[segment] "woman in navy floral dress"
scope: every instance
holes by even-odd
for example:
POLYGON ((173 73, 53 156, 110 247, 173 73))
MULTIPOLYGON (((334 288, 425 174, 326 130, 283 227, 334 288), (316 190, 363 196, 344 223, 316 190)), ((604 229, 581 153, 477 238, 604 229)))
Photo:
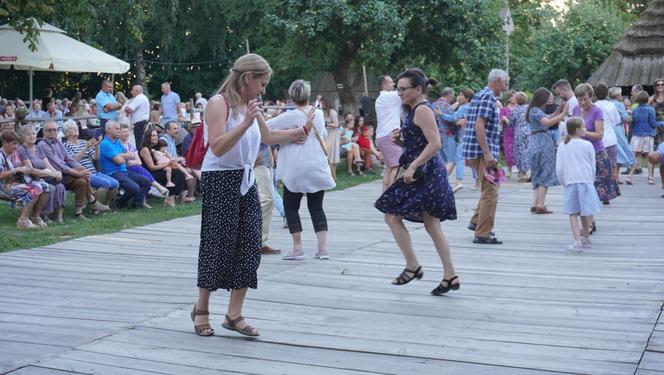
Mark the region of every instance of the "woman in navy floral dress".
MULTIPOLYGON (((456 210, 453 192, 448 182, 444 164, 438 153, 441 146, 441 141, 436 125, 435 116, 430 104, 425 98, 428 85, 436 82, 426 78, 420 69, 408 69, 397 77, 397 90, 408 113, 406 120, 401 129, 404 147, 404 152, 400 160, 400 168, 405 170, 403 176, 395 181, 376 201, 375 207, 385 214, 385 219, 406 260, 406 268, 392 283, 396 285, 404 285, 416 278, 421 279, 423 275, 422 268, 415 255, 409 234, 402 220, 424 223, 425 228, 432 239, 443 264, 444 272, 443 281, 430 293, 436 295, 444 294, 451 290, 459 289, 460 283, 453 266, 448 242, 440 225, 440 221, 456 219, 456 210)), ((394 130, 393 137, 399 138, 398 130, 394 130)))

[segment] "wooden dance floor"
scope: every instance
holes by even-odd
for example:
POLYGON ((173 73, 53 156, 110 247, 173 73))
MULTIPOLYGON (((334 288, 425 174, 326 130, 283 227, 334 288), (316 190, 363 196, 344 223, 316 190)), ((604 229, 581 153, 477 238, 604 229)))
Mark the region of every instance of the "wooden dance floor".
MULTIPOLYGON (((428 295, 441 279, 442 267, 423 225, 409 225, 425 276, 405 286, 392 286, 389 281, 401 272, 404 262, 381 215, 372 207, 381 187, 377 182, 330 194, 324 199, 330 225, 330 261, 314 261, 315 242, 307 211, 303 208, 306 261, 282 261, 279 256, 263 256, 258 290, 249 291, 244 314, 262 335, 254 341, 220 327, 229 295, 224 290, 213 295, 212 323, 218 334, 207 339, 195 335, 188 315, 196 295, 196 270, 200 217, 191 217, 107 235, 87 237, 40 248, 0 254, 0 374, 32 375, 76 373, 91 374, 337 374, 619 374, 664 375, 664 319, 660 320, 664 296, 664 201, 659 183, 649 187, 641 174, 633 187, 621 186, 623 194, 597 216, 598 231, 592 238, 595 247, 577 255, 563 249, 571 241, 567 217, 561 213, 562 189, 554 187, 546 200, 554 215, 529 214, 532 193, 528 184, 507 183, 501 190, 495 229, 504 246, 472 245, 472 233, 465 228, 480 193, 466 188, 457 194, 458 221, 444 223, 462 285, 460 290, 439 298, 428 295)), ((270 245, 287 250, 290 237, 275 217, 270 245)))

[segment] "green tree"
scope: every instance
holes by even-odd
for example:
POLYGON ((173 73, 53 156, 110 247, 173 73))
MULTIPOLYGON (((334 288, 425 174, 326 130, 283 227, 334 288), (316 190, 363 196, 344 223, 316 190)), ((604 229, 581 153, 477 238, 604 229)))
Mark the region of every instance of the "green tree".
POLYGON ((39 22, 53 13, 54 0, 0 0, 0 24, 8 23, 18 31, 26 35, 24 41, 28 43, 32 51, 37 50, 36 39, 39 34, 38 28, 32 18, 34 18, 39 22))
POLYGON ((517 57, 521 69, 518 73, 518 80, 526 87, 533 89, 540 86, 548 87, 558 79, 565 78, 574 84, 583 81, 588 78, 610 53, 613 46, 628 27, 628 21, 621 10, 598 2, 588 1, 573 4, 562 17, 553 17, 532 32, 532 38, 529 42, 532 47, 522 55, 517 57))

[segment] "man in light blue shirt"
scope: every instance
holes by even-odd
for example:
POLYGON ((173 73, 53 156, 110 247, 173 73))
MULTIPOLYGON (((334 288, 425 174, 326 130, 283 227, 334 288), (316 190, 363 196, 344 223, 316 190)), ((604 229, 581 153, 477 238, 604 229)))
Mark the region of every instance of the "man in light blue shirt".
POLYGON ((181 103, 179 95, 171 90, 169 82, 164 82, 161 86, 162 95, 161 100, 160 110, 161 120, 161 124, 164 125, 171 121, 176 121, 180 116, 180 109, 181 103))
POLYGON ((114 120, 110 120, 107 124, 106 134, 104 140, 100 143, 99 150, 100 155, 99 159, 103 173, 112 177, 117 180, 124 193, 117 201, 118 208, 122 208, 128 205, 130 200, 133 200, 132 208, 151 208, 147 205, 146 200, 151 184, 147 178, 127 168, 127 161, 133 159, 135 155, 127 151, 121 143, 119 139, 120 133, 120 125, 114 120))
POLYGON ((118 111, 123 106, 117 102, 113 94, 113 83, 109 80, 104 80, 102 83, 101 89, 95 98, 96 105, 99 116, 102 134, 104 134, 106 122, 110 120, 117 120, 118 116, 118 111))
POLYGON ((47 114, 48 119, 56 122, 60 131, 62 130, 63 122, 63 116, 61 111, 56 108, 56 103, 52 101, 47 106, 47 110, 46 114, 47 114))
POLYGON ((48 114, 42 110, 41 102, 38 100, 34 100, 32 104, 32 110, 27 114, 26 119, 27 121, 38 129, 41 129, 43 126, 45 121, 49 119, 48 114))

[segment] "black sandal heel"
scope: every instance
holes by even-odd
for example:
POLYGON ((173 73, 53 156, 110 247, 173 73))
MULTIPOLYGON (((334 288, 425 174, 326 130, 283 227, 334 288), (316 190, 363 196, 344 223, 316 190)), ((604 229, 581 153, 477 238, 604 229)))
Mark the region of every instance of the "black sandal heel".
POLYGON ((443 279, 443 282, 442 282, 434 289, 431 292, 432 295, 441 295, 445 294, 451 290, 456 290, 460 289, 460 282, 456 284, 452 284, 452 280, 453 281, 459 277, 457 276, 452 277, 454 278, 448 279, 443 279), (443 283, 446 283, 446 286, 443 286, 443 283))
POLYGON ((410 282, 417 277, 418 280, 422 278, 423 274, 422 267, 420 266, 414 271, 408 270, 406 267, 404 270, 397 278, 392 281, 392 285, 404 285, 410 282))

